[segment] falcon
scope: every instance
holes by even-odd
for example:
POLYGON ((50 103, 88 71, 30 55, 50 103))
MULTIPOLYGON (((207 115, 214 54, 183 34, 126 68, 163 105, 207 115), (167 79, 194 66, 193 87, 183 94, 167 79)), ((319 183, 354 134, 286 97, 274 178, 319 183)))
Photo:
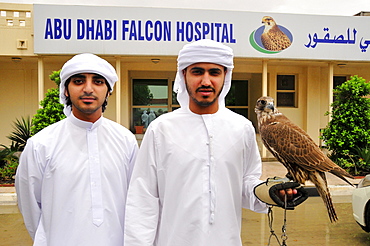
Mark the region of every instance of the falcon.
POLYGON ((272 17, 268 16, 264 16, 262 19, 262 23, 264 24, 264 31, 261 35, 261 40, 263 45, 265 49, 272 51, 279 51, 283 50, 287 48, 291 45, 291 41, 286 34, 282 31, 280 29, 272 17))
POLYGON ((273 154, 276 159, 284 165, 288 172, 287 177, 303 185, 307 181, 311 181, 315 186, 319 194, 323 200, 327 208, 329 217, 331 222, 337 221, 338 219, 329 191, 325 172, 330 172, 353 186, 345 177, 353 178, 350 174, 330 160, 320 149, 317 144, 313 141, 307 133, 281 113, 274 106, 274 99, 270 97, 262 97, 257 100, 255 111, 257 115, 259 132, 264 146, 273 154))

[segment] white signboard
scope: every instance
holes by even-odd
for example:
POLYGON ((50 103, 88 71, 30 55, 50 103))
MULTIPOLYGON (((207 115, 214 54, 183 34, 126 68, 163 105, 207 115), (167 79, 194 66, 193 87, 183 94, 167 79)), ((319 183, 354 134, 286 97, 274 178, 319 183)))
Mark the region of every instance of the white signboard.
POLYGON ((98 54, 117 55, 167 55, 176 56, 183 45, 201 39, 212 39, 232 47, 236 57, 282 59, 347 60, 366 61, 370 59, 370 49, 368 50, 370 42, 370 17, 360 16, 353 17, 265 13, 234 11, 201 10, 179 9, 88 6, 47 5, 34 5, 34 19, 35 45, 34 49, 36 54, 73 54, 87 52, 98 54))

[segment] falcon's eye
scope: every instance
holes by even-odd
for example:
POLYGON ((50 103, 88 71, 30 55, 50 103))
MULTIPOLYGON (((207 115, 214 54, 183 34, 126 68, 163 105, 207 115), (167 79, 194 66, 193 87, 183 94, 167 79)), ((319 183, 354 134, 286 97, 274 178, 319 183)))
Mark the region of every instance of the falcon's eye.
POLYGON ((267 102, 264 100, 260 100, 260 102, 262 105, 266 105, 267 102))

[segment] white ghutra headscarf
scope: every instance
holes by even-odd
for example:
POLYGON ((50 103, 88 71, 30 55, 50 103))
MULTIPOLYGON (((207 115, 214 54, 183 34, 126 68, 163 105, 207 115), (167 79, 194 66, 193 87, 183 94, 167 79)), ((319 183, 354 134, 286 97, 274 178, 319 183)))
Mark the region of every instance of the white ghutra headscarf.
POLYGON ((233 63, 233 50, 229 47, 221 43, 211 40, 205 39, 203 40, 196 41, 190 44, 186 44, 180 52, 177 59, 178 63, 177 72, 173 89, 176 94, 177 92, 177 99, 181 107, 189 108, 189 95, 186 89, 185 80, 184 76, 182 71, 189 66, 195 63, 200 63, 202 62, 218 64, 227 68, 224 84, 222 91, 219 97, 218 102, 220 107, 225 107, 224 99, 229 91, 231 86, 232 71, 234 66, 233 63))
POLYGON ((110 91, 112 93, 115 82, 117 82, 118 78, 117 74, 113 66, 105 60, 93 54, 86 53, 76 55, 64 64, 60 73, 61 82, 59 86, 60 92, 59 96, 60 100, 60 103, 64 104, 64 114, 69 116, 71 112, 71 106, 67 106, 67 99, 65 95, 65 83, 71 76, 82 73, 92 73, 100 75, 104 77, 107 81, 110 86, 110 91))

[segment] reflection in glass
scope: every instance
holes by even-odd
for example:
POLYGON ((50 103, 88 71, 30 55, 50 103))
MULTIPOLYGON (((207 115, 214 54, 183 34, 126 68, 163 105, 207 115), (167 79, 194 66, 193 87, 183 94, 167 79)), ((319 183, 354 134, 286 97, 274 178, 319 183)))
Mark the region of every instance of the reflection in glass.
POLYGON ((295 103, 295 94, 293 91, 292 93, 286 92, 278 92, 277 95, 277 106, 293 107, 295 106, 294 101, 295 103))
POLYGON ((167 80, 161 79, 133 79, 133 105, 167 105, 168 99, 168 91, 167 80))
POLYGON ((232 80, 232 82, 230 90, 227 95, 225 99, 225 103, 227 108, 234 112, 244 116, 244 117, 248 118, 248 80, 232 80))
POLYGON ((172 104, 176 105, 180 105, 179 104, 177 100, 177 93, 176 93, 172 91, 172 104))
POLYGON ((295 75, 277 75, 277 90, 295 90, 295 75))
POLYGON ((161 115, 168 112, 167 108, 134 108, 133 111, 134 126, 144 126, 144 128, 147 128, 151 122, 161 115))
POLYGON ((178 108, 177 105, 179 105, 179 102, 177 100, 177 92, 176 94, 173 90, 174 86, 174 81, 172 81, 172 105, 176 105, 173 107, 178 108))
POLYGON ((225 102, 226 106, 248 106, 248 81, 246 80, 232 80, 232 82, 230 90, 227 95, 225 99, 225 102))
POLYGON ((345 76, 334 76, 333 79, 333 89, 337 89, 335 88, 337 87, 343 83, 347 81, 347 77, 345 76))

